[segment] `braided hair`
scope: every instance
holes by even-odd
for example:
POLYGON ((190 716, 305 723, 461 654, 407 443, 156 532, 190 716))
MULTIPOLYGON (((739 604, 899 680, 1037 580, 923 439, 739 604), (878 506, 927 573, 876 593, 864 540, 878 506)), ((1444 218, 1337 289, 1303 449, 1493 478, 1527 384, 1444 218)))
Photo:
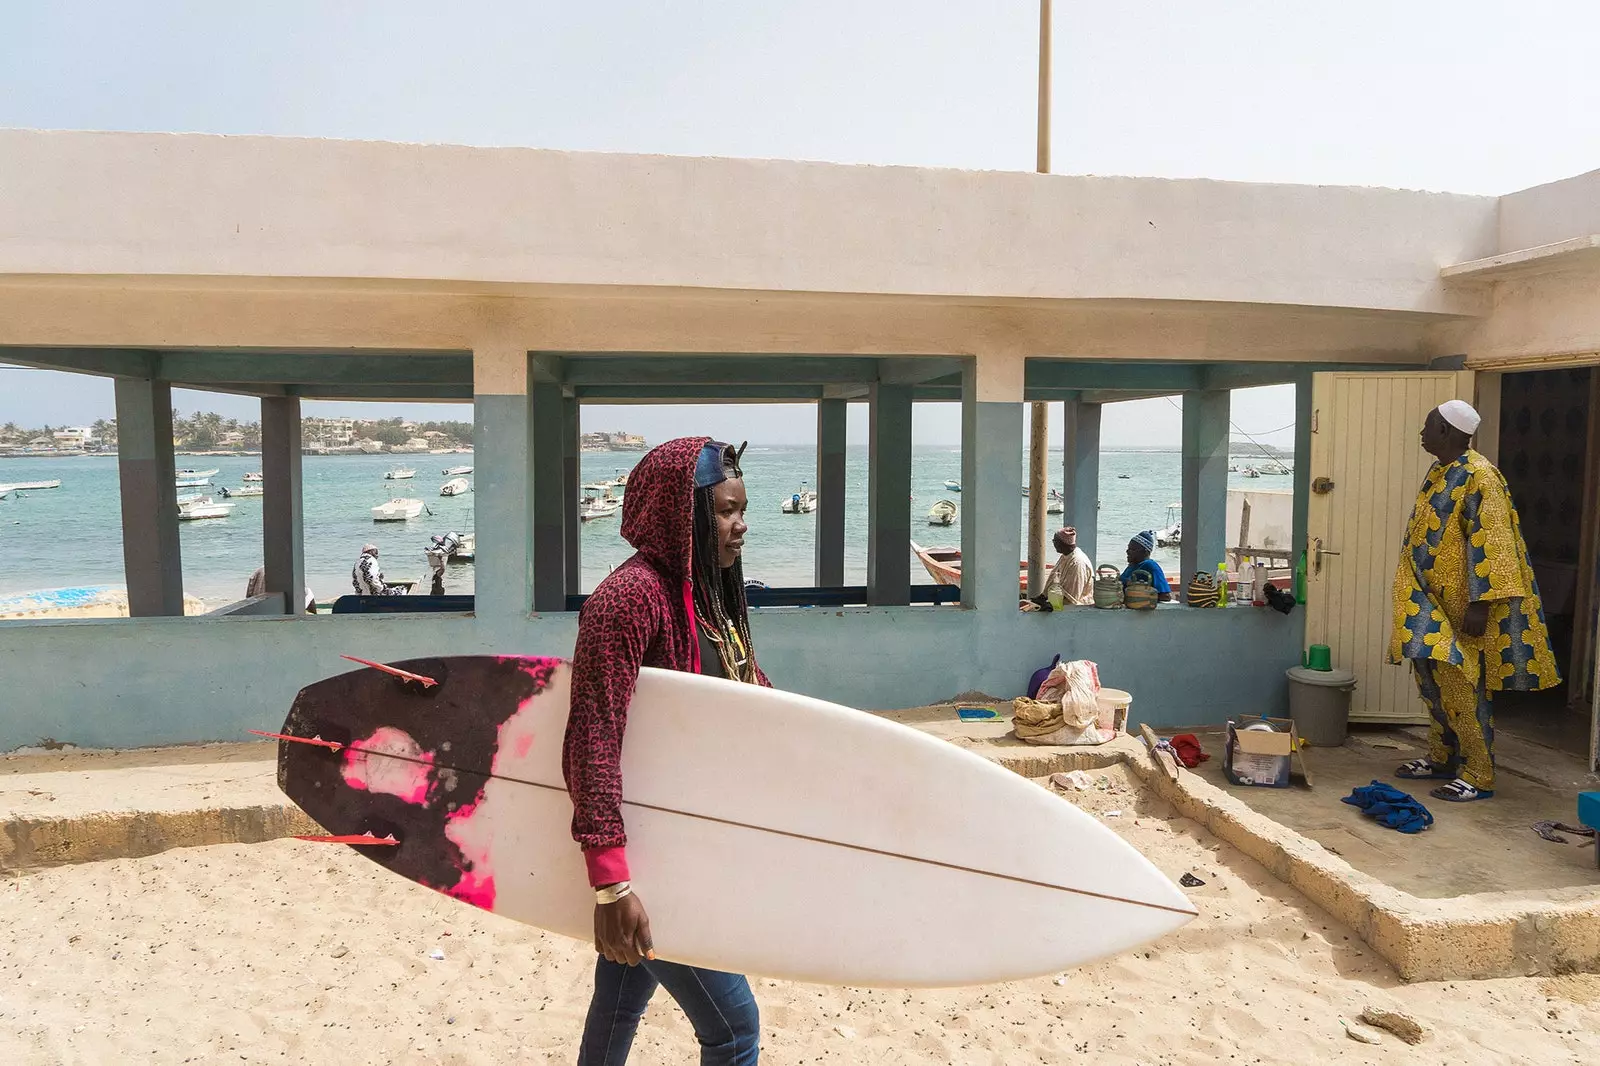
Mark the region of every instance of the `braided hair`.
POLYGON ((748 611, 741 561, 737 558, 731 567, 721 567, 714 487, 694 489, 692 584, 698 626, 717 649, 724 676, 728 679, 758 684, 748 619, 748 611))

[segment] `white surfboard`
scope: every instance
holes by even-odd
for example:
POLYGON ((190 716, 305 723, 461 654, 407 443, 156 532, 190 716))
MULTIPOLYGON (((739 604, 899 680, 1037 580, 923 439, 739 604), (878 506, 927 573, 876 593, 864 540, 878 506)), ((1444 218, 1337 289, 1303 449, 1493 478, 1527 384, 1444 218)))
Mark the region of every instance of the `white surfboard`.
MULTIPOLYGON (((943 740, 872 715, 811 698, 683 673, 645 669, 631 704, 623 754, 624 814, 633 887, 648 910, 658 957, 723 970, 819 983, 898 987, 970 985, 1045 974, 1126 950, 1171 933, 1197 914, 1178 887, 1110 829, 1044 788, 943 740)), ((400 849, 428 846, 419 831, 407 840, 404 813, 448 813, 444 834, 459 852, 462 884, 436 886, 507 917, 591 941, 594 901, 570 828, 572 809, 563 781, 561 756, 569 698, 570 667, 560 662, 541 676, 542 691, 519 702, 497 728, 488 782, 454 770, 449 716, 470 713, 486 687, 460 668, 427 697, 425 709, 383 720, 366 710, 346 733, 352 745, 336 755, 345 783, 404 838, 400 849)), ((339 729, 339 700, 307 701, 315 685, 298 699, 284 731, 302 736, 339 729)), ((320 810, 285 783, 285 790, 334 833, 362 830, 349 803, 320 810)), ((393 679, 367 671, 330 680, 393 686, 395 708, 410 702, 393 679)), ((462 658, 437 663, 554 663, 550 660, 462 658)), ((315 758, 318 750, 285 743, 282 759, 315 758)), ((380 848, 366 848, 379 862, 397 863, 380 848)), ((399 665, 424 673, 430 659, 399 665)))

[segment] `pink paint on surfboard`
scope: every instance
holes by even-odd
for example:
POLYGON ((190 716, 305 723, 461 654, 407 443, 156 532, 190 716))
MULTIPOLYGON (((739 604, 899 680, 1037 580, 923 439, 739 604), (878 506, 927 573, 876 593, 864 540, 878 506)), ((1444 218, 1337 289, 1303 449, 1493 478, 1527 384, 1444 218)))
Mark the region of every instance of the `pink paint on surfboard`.
POLYGON ((484 815, 485 801, 481 799, 470 807, 462 808, 450 816, 444 830, 445 837, 456 845, 464 860, 460 868, 461 878, 456 884, 442 889, 446 894, 489 911, 494 910, 495 886, 491 862, 492 824, 484 815))
POLYGON ((355 742, 345 753, 341 770, 342 779, 352 787, 376 793, 392 795, 407 803, 425 805, 430 784, 434 758, 433 753, 424 751, 408 733, 390 726, 381 726, 365 739, 355 742))

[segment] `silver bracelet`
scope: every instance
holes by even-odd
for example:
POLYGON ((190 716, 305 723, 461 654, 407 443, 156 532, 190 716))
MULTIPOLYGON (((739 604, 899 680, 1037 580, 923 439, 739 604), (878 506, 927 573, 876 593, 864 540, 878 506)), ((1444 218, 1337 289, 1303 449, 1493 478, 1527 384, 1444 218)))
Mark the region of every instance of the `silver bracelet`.
POLYGON ((623 881, 614 885, 595 889, 596 904, 603 905, 613 904, 632 894, 631 882, 623 881))

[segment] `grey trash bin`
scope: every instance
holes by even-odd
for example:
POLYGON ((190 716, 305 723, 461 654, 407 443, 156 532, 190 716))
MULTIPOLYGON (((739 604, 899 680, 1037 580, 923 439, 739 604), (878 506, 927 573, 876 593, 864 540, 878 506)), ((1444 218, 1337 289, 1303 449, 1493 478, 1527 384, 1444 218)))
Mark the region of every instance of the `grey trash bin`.
POLYGON ((1351 693, 1356 683, 1354 674, 1346 670, 1317 671, 1297 666, 1286 670, 1290 691, 1290 717, 1300 738, 1312 746, 1338 746, 1343 744, 1347 735, 1351 693))

